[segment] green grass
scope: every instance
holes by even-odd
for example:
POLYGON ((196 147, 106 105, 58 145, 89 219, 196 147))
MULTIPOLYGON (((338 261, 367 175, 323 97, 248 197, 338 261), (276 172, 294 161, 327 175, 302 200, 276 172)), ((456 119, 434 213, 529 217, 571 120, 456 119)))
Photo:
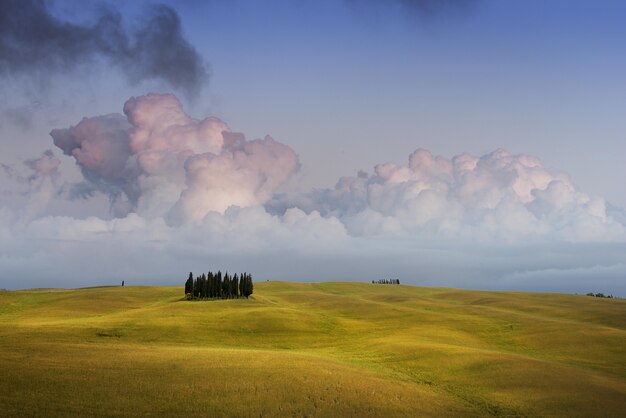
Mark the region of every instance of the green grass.
POLYGON ((358 283, 305 283, 267 282, 255 284, 255 294, 248 300, 184 301, 181 287, 119 287, 65 290, 0 291, 0 416, 248 416, 252 417, 295 416, 385 416, 624 416, 626 409, 626 300, 555 294, 474 291, 358 283))

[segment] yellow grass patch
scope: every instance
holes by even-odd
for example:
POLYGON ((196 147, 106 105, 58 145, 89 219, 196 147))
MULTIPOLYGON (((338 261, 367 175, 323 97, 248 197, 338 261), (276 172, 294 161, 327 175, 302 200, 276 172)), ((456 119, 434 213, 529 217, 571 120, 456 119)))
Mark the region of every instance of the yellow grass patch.
POLYGON ((268 282, 255 284, 255 294, 250 300, 185 301, 182 287, 128 287, 0 292, 0 409, 2 416, 488 416, 622 416, 626 408, 626 300, 569 295, 472 291, 361 283, 296 283, 268 282))

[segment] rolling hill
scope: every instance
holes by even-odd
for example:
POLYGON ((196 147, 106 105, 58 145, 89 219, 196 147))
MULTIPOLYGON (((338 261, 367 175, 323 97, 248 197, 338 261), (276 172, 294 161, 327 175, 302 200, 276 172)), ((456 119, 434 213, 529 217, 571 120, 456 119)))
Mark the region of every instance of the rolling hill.
POLYGON ((623 416, 626 406, 626 300, 555 294, 476 291, 362 283, 316 283, 258 282, 250 300, 184 301, 181 287, 112 287, 60 290, 50 289, 0 292, 0 411, 2 416, 247 416, 260 417, 289 416, 623 416))

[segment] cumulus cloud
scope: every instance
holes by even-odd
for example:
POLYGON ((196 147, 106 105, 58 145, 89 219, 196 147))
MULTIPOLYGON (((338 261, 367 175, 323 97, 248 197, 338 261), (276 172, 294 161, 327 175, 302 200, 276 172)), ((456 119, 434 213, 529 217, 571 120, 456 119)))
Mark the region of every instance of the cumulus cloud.
POLYGON ((190 97, 195 95, 208 78, 208 71, 201 57, 189 42, 183 37, 180 20, 175 10, 165 5, 154 5, 149 8, 144 18, 130 30, 125 29, 119 12, 110 8, 100 8, 94 22, 90 24, 79 24, 63 20, 54 15, 43 0, 5 0, 0 3, 0 75, 34 74, 66 71, 87 63, 92 63, 100 58, 104 58, 127 76, 128 80, 133 83, 148 79, 158 79, 183 92, 190 97))
POLYGON ((206 153, 190 157, 185 164, 187 186, 171 213, 173 221, 180 223, 188 219, 195 220, 201 219, 210 211, 223 212, 230 206, 248 207, 264 203, 272 197, 275 190, 288 179, 291 174, 298 168, 299 163, 296 154, 288 147, 267 136, 263 139, 246 142, 243 136, 230 134, 226 136, 233 141, 227 141, 223 151, 218 154, 206 153))
POLYGON ((289 178, 299 167, 298 157, 293 150, 269 137, 249 141, 241 134, 231 132, 227 124, 215 117, 208 117, 202 120, 194 120, 185 113, 179 100, 173 95, 150 94, 128 100, 124 106, 125 115, 109 115, 83 119, 78 125, 67 129, 56 129, 51 132, 54 142, 67 155, 72 155, 83 172, 86 184, 110 195, 114 215, 121 217, 134 212, 150 217, 159 216, 167 218, 169 222, 179 225, 188 221, 199 221, 211 211, 223 212, 230 206, 248 207, 263 204, 272 197, 275 190, 289 178))
POLYGON ((545 169, 537 158, 524 155, 513 155, 501 149, 480 157, 462 153, 450 159, 432 155, 428 150, 418 149, 410 155, 406 165, 391 163, 377 165, 372 175, 362 172, 356 177, 345 177, 339 180, 334 189, 317 190, 300 196, 278 196, 266 206, 274 213, 280 213, 288 207, 297 206, 308 212, 315 211, 340 219, 352 235, 367 235, 402 234, 470 239, 517 239, 530 236, 548 236, 568 240, 623 240, 626 230, 623 223, 608 213, 603 198, 589 196, 576 188, 566 174, 545 169))

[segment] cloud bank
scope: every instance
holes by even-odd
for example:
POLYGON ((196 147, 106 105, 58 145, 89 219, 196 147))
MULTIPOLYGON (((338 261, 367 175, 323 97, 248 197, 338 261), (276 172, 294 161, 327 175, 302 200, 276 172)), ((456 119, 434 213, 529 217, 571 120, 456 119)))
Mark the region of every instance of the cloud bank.
POLYGON ((196 120, 186 114, 179 100, 171 94, 152 94, 128 99, 121 114, 86 117, 74 126, 51 131, 53 143, 64 155, 63 162, 50 151, 17 167, 3 165, 3 184, 14 184, 13 189, 5 187, 0 212, 0 277, 4 287, 51 286, 81 286, 125 279, 129 283, 178 283, 187 270, 202 271, 212 268, 253 271, 259 278, 298 280, 368 280, 384 277, 396 277, 407 283, 482 288, 538 290, 574 292, 598 291, 626 295, 626 227, 624 211, 578 189, 567 174, 545 168, 537 158, 498 150, 482 156, 460 154, 449 159, 419 148, 409 155, 407 163, 381 163, 368 172, 341 178, 333 188, 286 193, 283 185, 293 179, 300 165, 296 151, 270 137, 248 140, 215 116, 196 120), (104 195, 110 203, 110 216, 104 219, 86 210, 79 216, 52 214, 51 203, 98 199, 104 195), (58 173, 73 161, 84 176, 79 184, 59 184, 58 173))

